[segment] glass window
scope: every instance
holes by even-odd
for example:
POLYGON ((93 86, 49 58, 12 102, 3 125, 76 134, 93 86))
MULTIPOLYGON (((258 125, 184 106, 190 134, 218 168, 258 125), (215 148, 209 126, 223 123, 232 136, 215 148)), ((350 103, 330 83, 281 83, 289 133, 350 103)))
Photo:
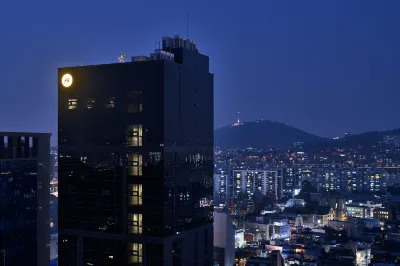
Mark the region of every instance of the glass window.
POLYGON ((133 184, 129 185, 129 191, 130 195, 129 200, 130 205, 142 205, 142 184, 133 184))
POLYGON ((142 146, 142 125, 129 125, 127 131, 127 145, 130 146, 142 146))
POLYGON ((127 170, 128 172, 126 173, 130 176, 142 176, 142 154, 138 153, 130 153, 131 154, 128 154, 127 170))
POLYGON ((142 214, 128 214, 128 233, 131 234, 142 234, 142 214))
POLYGON ((142 244, 138 243, 129 243, 129 248, 128 246, 129 254, 129 261, 127 261, 131 264, 137 264, 142 263, 142 244))
POLYGON ((94 98, 89 98, 87 101, 86 106, 88 110, 93 109, 95 105, 96 99, 94 98))
POLYGON ((115 97, 110 97, 105 105, 105 108, 111 109, 109 108, 115 108, 115 97))
POLYGON ((68 110, 72 110, 77 109, 78 104, 78 100, 74 98, 73 99, 69 99, 68 102, 68 110))

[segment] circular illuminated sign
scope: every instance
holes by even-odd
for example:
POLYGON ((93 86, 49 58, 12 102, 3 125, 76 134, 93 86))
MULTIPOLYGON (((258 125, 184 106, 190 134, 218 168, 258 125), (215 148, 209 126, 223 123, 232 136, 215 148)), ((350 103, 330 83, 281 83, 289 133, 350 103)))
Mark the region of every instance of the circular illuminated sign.
POLYGON ((63 86, 66 87, 70 87, 72 85, 73 79, 71 75, 69 74, 64 74, 61 81, 63 86))

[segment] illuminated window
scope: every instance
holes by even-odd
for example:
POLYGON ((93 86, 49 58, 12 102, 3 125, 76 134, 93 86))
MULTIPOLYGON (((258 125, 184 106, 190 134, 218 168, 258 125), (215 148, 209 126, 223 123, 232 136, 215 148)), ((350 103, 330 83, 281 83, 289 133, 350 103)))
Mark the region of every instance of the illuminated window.
POLYGON ((97 99, 91 98, 89 98, 86 104, 87 109, 89 109, 89 110, 94 108, 96 100, 97 99))
POLYGON ((130 205, 142 205, 142 184, 132 184, 130 185, 129 186, 130 196, 129 201, 130 205))
POLYGON ((115 97, 110 97, 105 105, 105 108, 110 108, 108 109, 112 108, 115 108, 115 97))
POLYGON ((72 110, 77 109, 78 101, 77 99, 69 99, 68 102, 68 110, 72 110))
POLYGON ((129 243, 128 249, 129 251, 128 263, 133 264, 137 264, 142 263, 142 244, 138 243, 129 243))
POLYGON ((142 146, 142 125, 130 125, 128 126, 127 135, 127 145, 130 146, 142 146))
POLYGON ((142 214, 128 214, 128 233, 133 234, 142 234, 142 214))
POLYGON ((142 176, 142 155, 139 153, 129 153, 128 156, 127 171, 128 170, 127 174, 130 176, 142 176))

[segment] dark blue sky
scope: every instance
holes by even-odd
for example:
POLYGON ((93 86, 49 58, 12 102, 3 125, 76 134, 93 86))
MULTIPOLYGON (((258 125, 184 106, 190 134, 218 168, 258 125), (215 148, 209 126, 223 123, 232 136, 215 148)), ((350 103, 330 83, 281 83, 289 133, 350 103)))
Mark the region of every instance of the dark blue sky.
POLYGON ((400 127, 399 113, 400 85, 400 15, 400 1, 395 0, 375 1, 362 0, 314 1, 234 1, 220 0, 144 1, 74 0, 66 1, 44 0, 38 1, 23 0, 19 1, 5 1, 0 8, 0 86, 2 93, 0 108, 0 130, 49 132, 56 133, 57 123, 57 68, 72 65, 116 62, 118 54, 125 52, 129 55, 148 55, 154 48, 155 42, 165 35, 186 34, 186 12, 189 12, 189 37, 196 41, 201 52, 211 57, 211 70, 215 75, 215 127, 232 123, 236 118, 236 110, 240 109, 242 120, 253 120, 263 118, 282 122, 321 136, 336 136, 348 131, 355 133, 371 130, 382 130, 400 127))

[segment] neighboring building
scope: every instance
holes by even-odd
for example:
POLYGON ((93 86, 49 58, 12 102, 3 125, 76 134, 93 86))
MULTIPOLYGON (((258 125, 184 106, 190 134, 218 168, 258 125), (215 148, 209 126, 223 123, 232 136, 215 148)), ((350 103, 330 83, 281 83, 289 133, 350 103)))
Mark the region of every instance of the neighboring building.
POLYGON ((254 241, 268 240, 279 239, 285 239, 290 238, 291 230, 290 226, 287 219, 274 219, 272 220, 268 218, 258 217, 257 216, 256 221, 245 221, 245 234, 249 234, 254 236, 254 241))
POLYGON ((358 243, 356 246, 356 260, 357 266, 366 266, 370 265, 371 259, 371 249, 370 245, 358 243))
POLYGON ((250 197, 258 190, 265 196, 269 197, 275 200, 280 198, 282 194, 282 182, 281 169, 275 170, 233 170, 234 195, 235 199, 240 193, 246 193, 250 197))
POLYGON ((373 212, 373 217, 374 219, 385 220, 391 220, 393 219, 392 214, 392 210, 388 208, 375 208, 373 212))
POLYGON ((299 199, 293 198, 295 199, 290 199, 286 202, 285 207, 289 208, 293 207, 297 208, 295 207, 303 207, 305 206, 305 202, 304 199, 299 199))
POLYGON ((296 196, 302 187, 302 183, 304 180, 304 178, 309 176, 311 171, 307 168, 294 168, 288 167, 290 168, 285 168, 281 169, 282 175, 282 192, 285 196, 290 197, 296 196))
POLYGON ((346 200, 344 197, 340 196, 329 196, 331 197, 321 198, 320 201, 320 205, 323 206, 330 206, 335 212, 335 219, 340 220, 345 220, 346 216, 346 200))
POLYGON ((284 266, 285 264, 284 259, 283 259, 281 254, 280 251, 276 250, 273 250, 272 252, 267 255, 269 256, 265 258, 263 257, 249 257, 246 262, 246 266, 284 266))
POLYGON ((348 192, 386 192, 386 181, 390 175, 387 171, 383 169, 365 168, 357 168, 357 169, 342 171, 347 174, 348 192))
POLYGON ((317 187, 319 191, 325 190, 327 191, 346 192, 347 190, 347 182, 346 177, 348 176, 342 175, 341 169, 335 168, 322 168, 317 170, 318 182, 318 183, 317 187))
POLYGON ((248 234, 253 234, 257 240, 270 240, 272 236, 273 228, 271 224, 258 221, 246 221, 245 224, 245 232, 248 234))
POLYGON ((373 219, 369 218, 371 219, 360 219, 358 220, 358 224, 361 225, 366 228, 370 229, 375 228, 379 228, 381 227, 380 222, 381 221, 377 219, 373 219))
POLYGON ((50 171, 50 134, 28 133, 18 133, 0 132, 0 139, 0 250, 2 255, 0 257, 0 265, 11 266, 41 266, 50 264, 50 197, 49 189, 50 171), (2 260, 6 264, 1 264, 2 260))
POLYGON ((382 208, 382 203, 378 202, 368 201, 354 201, 350 200, 348 206, 349 204, 351 205, 360 206, 364 206, 369 208, 370 212, 369 216, 372 217, 373 217, 373 210, 376 208, 382 208))
POLYGON ((271 258, 269 257, 249 257, 246 261, 246 266, 274 266, 274 265, 271 258))
POLYGON ((229 215, 225 213, 220 213, 214 212, 214 266, 219 265, 219 266, 232 265, 234 264, 235 252, 235 231, 233 227, 232 221, 229 215))
POLYGON ((351 221, 345 221, 335 220, 331 220, 333 221, 328 221, 328 227, 330 227, 338 231, 339 231, 343 230, 347 232, 348 236, 350 237, 354 236, 355 233, 354 222, 350 220, 351 221))
POLYGON ((235 248, 241 248, 244 244, 245 243, 244 238, 244 234, 245 230, 243 229, 239 229, 235 230, 235 248))
POLYGON ((157 50, 149 57, 134 57, 133 62, 63 68, 59 69, 58 99, 59 197, 59 265, 155 265, 211 265, 213 260, 213 146, 214 142, 213 117, 213 75, 209 71, 209 58, 199 53, 193 41, 177 36, 163 38, 161 50, 157 50))
POLYGON ((369 207, 365 206, 356 205, 348 204, 346 207, 347 216, 349 217, 362 218, 371 218, 371 211, 369 207))
POLYGON ((291 230, 290 226, 287 219, 279 219, 281 220, 277 220, 273 221, 273 226, 272 239, 285 239, 290 238, 291 230))
POLYGON ((386 192, 387 187, 386 184, 389 175, 387 171, 383 169, 365 168, 367 169, 360 169, 362 178, 357 179, 359 189, 356 191, 371 192, 386 192))
POLYGON ((387 180, 391 176, 386 169, 362 168, 353 168, 349 169, 335 168, 318 168, 302 176, 309 181, 310 181, 313 186, 317 188, 318 192, 328 191, 344 193, 349 192, 385 192, 387 180))
POLYGON ((216 170, 215 168, 214 179, 214 200, 218 202, 219 203, 223 203, 225 202, 228 195, 228 184, 229 186, 228 179, 228 173, 227 169, 223 168, 217 168, 216 170))
POLYGON ((319 226, 323 227, 328 225, 328 222, 335 219, 335 211, 329 206, 319 206, 316 213, 317 217, 318 226, 319 226))

